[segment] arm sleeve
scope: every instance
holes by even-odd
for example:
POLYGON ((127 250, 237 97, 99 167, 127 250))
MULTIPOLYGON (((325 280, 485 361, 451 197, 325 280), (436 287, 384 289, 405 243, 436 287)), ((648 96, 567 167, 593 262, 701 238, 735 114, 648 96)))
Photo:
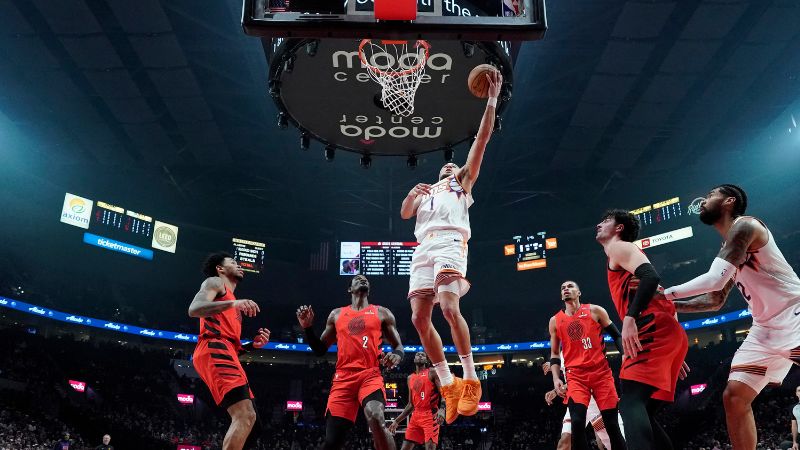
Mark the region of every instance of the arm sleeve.
POLYGON ((622 345, 621 334, 619 330, 615 324, 612 321, 608 326, 604 328, 605 333, 611 337, 620 353, 622 353, 622 345))
POLYGON ((660 277, 654 268, 651 263, 643 263, 635 270, 634 274, 639 280, 639 285, 632 301, 628 306, 626 315, 634 318, 638 317, 640 313, 646 309, 656 292, 660 281, 660 277))
POLYGON ((736 272, 736 267, 729 262, 717 256, 712 263, 708 272, 697 277, 683 284, 666 289, 664 293, 667 298, 671 300, 679 298, 684 298, 721 290, 729 280, 735 276, 736 272))
POLYGON ((304 333, 307 341, 314 354, 317 356, 323 356, 327 351, 327 349, 320 339, 316 334, 313 329, 313 327, 309 327, 304 329, 304 333))

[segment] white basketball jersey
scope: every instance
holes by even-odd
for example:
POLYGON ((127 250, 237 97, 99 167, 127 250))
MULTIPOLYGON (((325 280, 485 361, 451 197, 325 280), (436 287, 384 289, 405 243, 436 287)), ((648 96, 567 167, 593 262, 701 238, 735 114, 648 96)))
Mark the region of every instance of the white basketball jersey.
MULTIPOLYGON (((777 246, 771 232, 767 228, 768 236, 768 241, 766 245, 752 252, 748 252, 746 261, 740 266, 736 276, 736 285, 748 304, 755 323, 764 324, 788 308, 800 303, 800 279, 786 260, 777 246)), ((735 222, 743 218, 747 216, 736 218, 735 222)))
POLYGON ((452 175, 432 185, 430 194, 424 195, 416 212, 416 220, 415 235, 418 242, 422 241, 428 233, 435 231, 459 231, 467 241, 471 237, 468 209, 474 202, 471 194, 466 192, 454 175, 452 175))

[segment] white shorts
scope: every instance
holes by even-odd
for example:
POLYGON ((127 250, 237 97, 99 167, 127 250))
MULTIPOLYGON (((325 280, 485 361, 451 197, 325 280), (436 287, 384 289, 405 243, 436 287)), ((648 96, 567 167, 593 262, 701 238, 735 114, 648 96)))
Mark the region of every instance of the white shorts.
MULTIPOLYGON (((601 440, 606 449, 611 449, 610 439, 605 427, 599 408, 593 397, 592 396, 587 412, 587 418, 585 426, 591 423, 597 439, 601 440)), ((572 427, 569 410, 567 410, 563 420, 561 434, 571 434, 572 427)), ((624 428, 622 419, 618 412, 618 422, 623 436, 624 438, 624 428)))
POLYGON ((772 319, 766 324, 753 323, 747 337, 734 355, 728 380, 739 381, 759 392, 769 385, 780 385, 791 368, 793 363, 800 365, 800 310, 796 307, 787 309, 772 319), (776 324, 780 324, 780 328, 776 328, 776 324))
POLYGON ((411 270, 408 299, 418 296, 431 296, 436 294, 443 288, 462 297, 468 292, 470 285, 466 279, 468 247, 466 241, 461 233, 454 231, 445 231, 443 232, 432 232, 415 248, 412 258, 410 269, 411 270))

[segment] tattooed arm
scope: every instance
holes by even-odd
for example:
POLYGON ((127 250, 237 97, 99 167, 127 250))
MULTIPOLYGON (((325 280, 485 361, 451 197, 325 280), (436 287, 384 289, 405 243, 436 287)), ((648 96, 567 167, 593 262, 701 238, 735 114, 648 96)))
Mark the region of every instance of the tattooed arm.
POLYGON ((755 220, 746 218, 735 223, 728 232, 725 244, 711 265, 709 271, 683 284, 666 289, 663 294, 670 300, 708 293, 721 290, 729 280, 735 278, 737 268, 745 262, 749 248, 755 243, 766 242, 766 228, 755 220))
POLYGON ((717 311, 721 309, 726 302, 730 291, 734 284, 734 279, 730 279, 722 290, 701 295, 688 300, 673 301, 677 311, 681 313, 692 313, 712 311, 717 311))

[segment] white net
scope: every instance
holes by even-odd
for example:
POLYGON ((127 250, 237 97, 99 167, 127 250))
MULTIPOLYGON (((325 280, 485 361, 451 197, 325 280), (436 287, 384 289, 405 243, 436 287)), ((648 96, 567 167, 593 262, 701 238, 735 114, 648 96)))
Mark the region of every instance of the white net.
POLYGON ((359 57, 373 80, 382 85, 381 96, 381 104, 395 115, 406 117, 413 114, 415 93, 421 82, 422 77, 429 54, 429 44, 425 41, 382 41, 374 42, 369 39, 363 39, 359 47, 359 57))

